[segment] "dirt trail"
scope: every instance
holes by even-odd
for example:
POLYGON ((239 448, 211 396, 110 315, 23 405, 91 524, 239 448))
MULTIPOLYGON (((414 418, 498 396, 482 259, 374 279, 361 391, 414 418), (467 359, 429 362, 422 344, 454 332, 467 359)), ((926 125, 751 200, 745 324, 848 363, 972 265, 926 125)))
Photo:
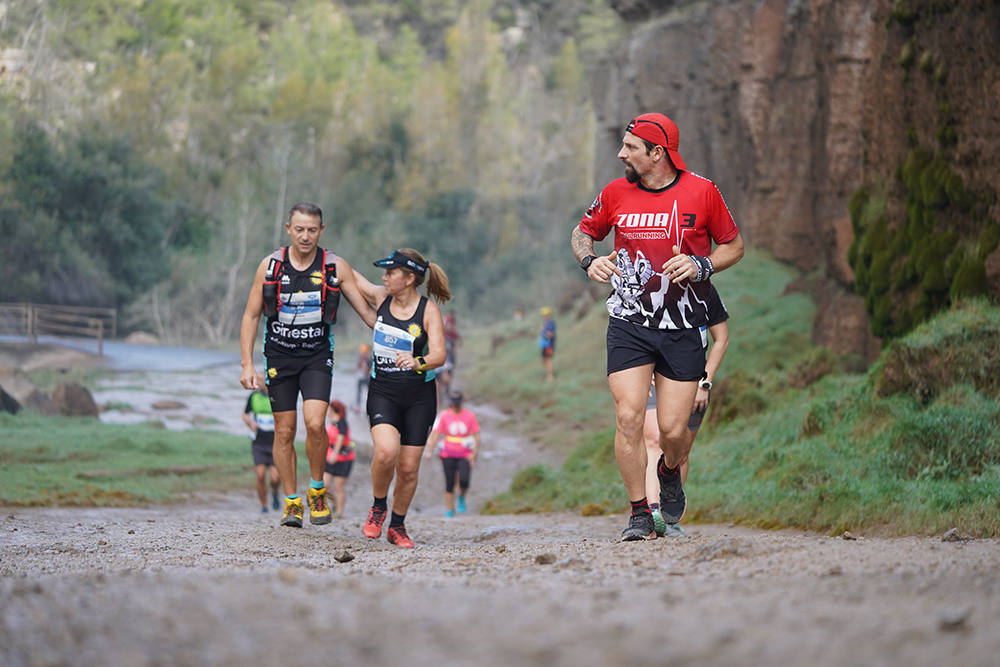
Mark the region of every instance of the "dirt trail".
POLYGON ((299 530, 277 528, 274 515, 252 515, 243 499, 205 497, 184 506, 131 509, 21 509, 5 511, 0 526, 0 665, 316 664, 497 665, 708 664, 840 664, 995 665, 1000 645, 998 633, 1000 545, 995 540, 947 543, 931 538, 849 540, 790 532, 764 532, 716 525, 688 527, 689 539, 622 544, 614 540, 624 523, 622 516, 586 518, 570 514, 442 517, 425 514, 408 522, 418 546, 412 551, 361 538, 359 517, 299 530), (354 559, 338 563, 347 551, 354 559))
MULTIPOLYGON (((546 457, 498 428, 502 415, 478 405, 484 426, 483 459, 474 471, 469 514, 443 518, 441 471, 436 461, 426 465, 407 525, 418 546, 409 551, 361 537, 360 526, 371 498, 367 465, 355 464, 345 517, 323 527, 279 528, 276 514, 258 515, 249 472, 246 487, 228 495, 203 495, 181 505, 120 509, 61 508, 0 508, 0 665, 407 665, 681 665, 690 664, 899 665, 995 665, 1000 654, 1000 541, 862 537, 853 540, 788 531, 759 531, 723 525, 687 526, 689 539, 619 543, 625 516, 587 517, 571 514, 484 516, 475 513, 487 497, 505 488, 517 467, 546 457)), ((363 437, 364 420, 352 413, 352 427, 363 437)))

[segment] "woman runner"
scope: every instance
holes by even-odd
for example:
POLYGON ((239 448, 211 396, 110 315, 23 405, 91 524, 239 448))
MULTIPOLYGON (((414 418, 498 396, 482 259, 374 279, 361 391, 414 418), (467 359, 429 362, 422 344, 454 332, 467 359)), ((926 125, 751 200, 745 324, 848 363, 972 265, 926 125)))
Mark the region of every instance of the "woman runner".
POLYGON ((427 279, 427 293, 441 304, 451 298, 446 275, 439 265, 427 262, 416 250, 404 248, 373 264, 385 270, 381 287, 375 286, 355 271, 356 281, 363 296, 377 311, 374 332, 372 375, 367 402, 374 452, 371 468, 374 500, 362 533, 369 538, 378 539, 388 509, 387 498, 390 485, 395 477, 393 505, 387 535, 388 541, 400 547, 411 548, 415 545, 405 530, 404 519, 417 485, 421 456, 436 415, 437 393, 434 370, 444 364, 446 357, 443 323, 439 307, 416 290, 427 279))

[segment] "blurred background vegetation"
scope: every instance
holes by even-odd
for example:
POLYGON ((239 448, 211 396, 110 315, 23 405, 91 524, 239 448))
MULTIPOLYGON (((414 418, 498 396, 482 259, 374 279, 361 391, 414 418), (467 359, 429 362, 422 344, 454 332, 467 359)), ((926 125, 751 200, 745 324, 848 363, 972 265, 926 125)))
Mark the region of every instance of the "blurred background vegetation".
POLYGON ((297 201, 314 201, 325 211, 325 244, 363 270, 394 247, 413 246, 447 269, 456 291, 455 309, 484 319, 507 316, 524 300, 523 287, 532 284, 532 299, 554 299, 575 276, 567 265, 567 233, 593 198, 595 128, 585 71, 616 36, 618 17, 600 0, 530 5, 492 1, 422 0, 379 2, 180 0, 57 0, 3 3, 0 42, 11 65, 0 86, 0 276, 0 300, 119 307, 125 312, 124 330, 150 330, 165 341, 222 343, 235 338, 249 280, 261 257, 283 242, 287 208, 297 201))

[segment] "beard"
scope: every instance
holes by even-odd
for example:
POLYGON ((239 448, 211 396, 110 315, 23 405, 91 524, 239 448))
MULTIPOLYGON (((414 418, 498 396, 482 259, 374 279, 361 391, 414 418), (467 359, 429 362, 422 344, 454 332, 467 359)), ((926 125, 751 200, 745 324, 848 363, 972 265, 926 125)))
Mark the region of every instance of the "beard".
POLYGON ((631 165, 625 164, 625 178, 630 184, 634 184, 638 182, 641 178, 637 171, 631 165))

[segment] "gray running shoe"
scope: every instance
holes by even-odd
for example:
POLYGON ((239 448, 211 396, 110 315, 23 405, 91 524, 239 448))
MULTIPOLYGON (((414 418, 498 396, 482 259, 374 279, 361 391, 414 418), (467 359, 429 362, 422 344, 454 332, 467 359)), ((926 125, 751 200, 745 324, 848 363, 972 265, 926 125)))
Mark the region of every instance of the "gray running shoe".
POLYGON ((686 534, 678 523, 667 523, 665 526, 665 532, 660 536, 664 536, 668 538, 687 538, 686 534))
POLYGON ((672 472, 664 472, 666 469, 662 454, 657 466, 657 475, 660 486, 660 512, 667 523, 679 523, 684 513, 686 500, 682 485, 679 467, 672 472))
POLYGON ((637 514, 631 514, 628 528, 623 531, 621 541, 651 540, 656 538, 656 533, 654 527, 653 516, 649 513, 644 512, 637 514))
POLYGON ((663 537, 667 528, 667 524, 660 513, 659 509, 653 509, 652 513, 654 529, 658 537, 663 537))

